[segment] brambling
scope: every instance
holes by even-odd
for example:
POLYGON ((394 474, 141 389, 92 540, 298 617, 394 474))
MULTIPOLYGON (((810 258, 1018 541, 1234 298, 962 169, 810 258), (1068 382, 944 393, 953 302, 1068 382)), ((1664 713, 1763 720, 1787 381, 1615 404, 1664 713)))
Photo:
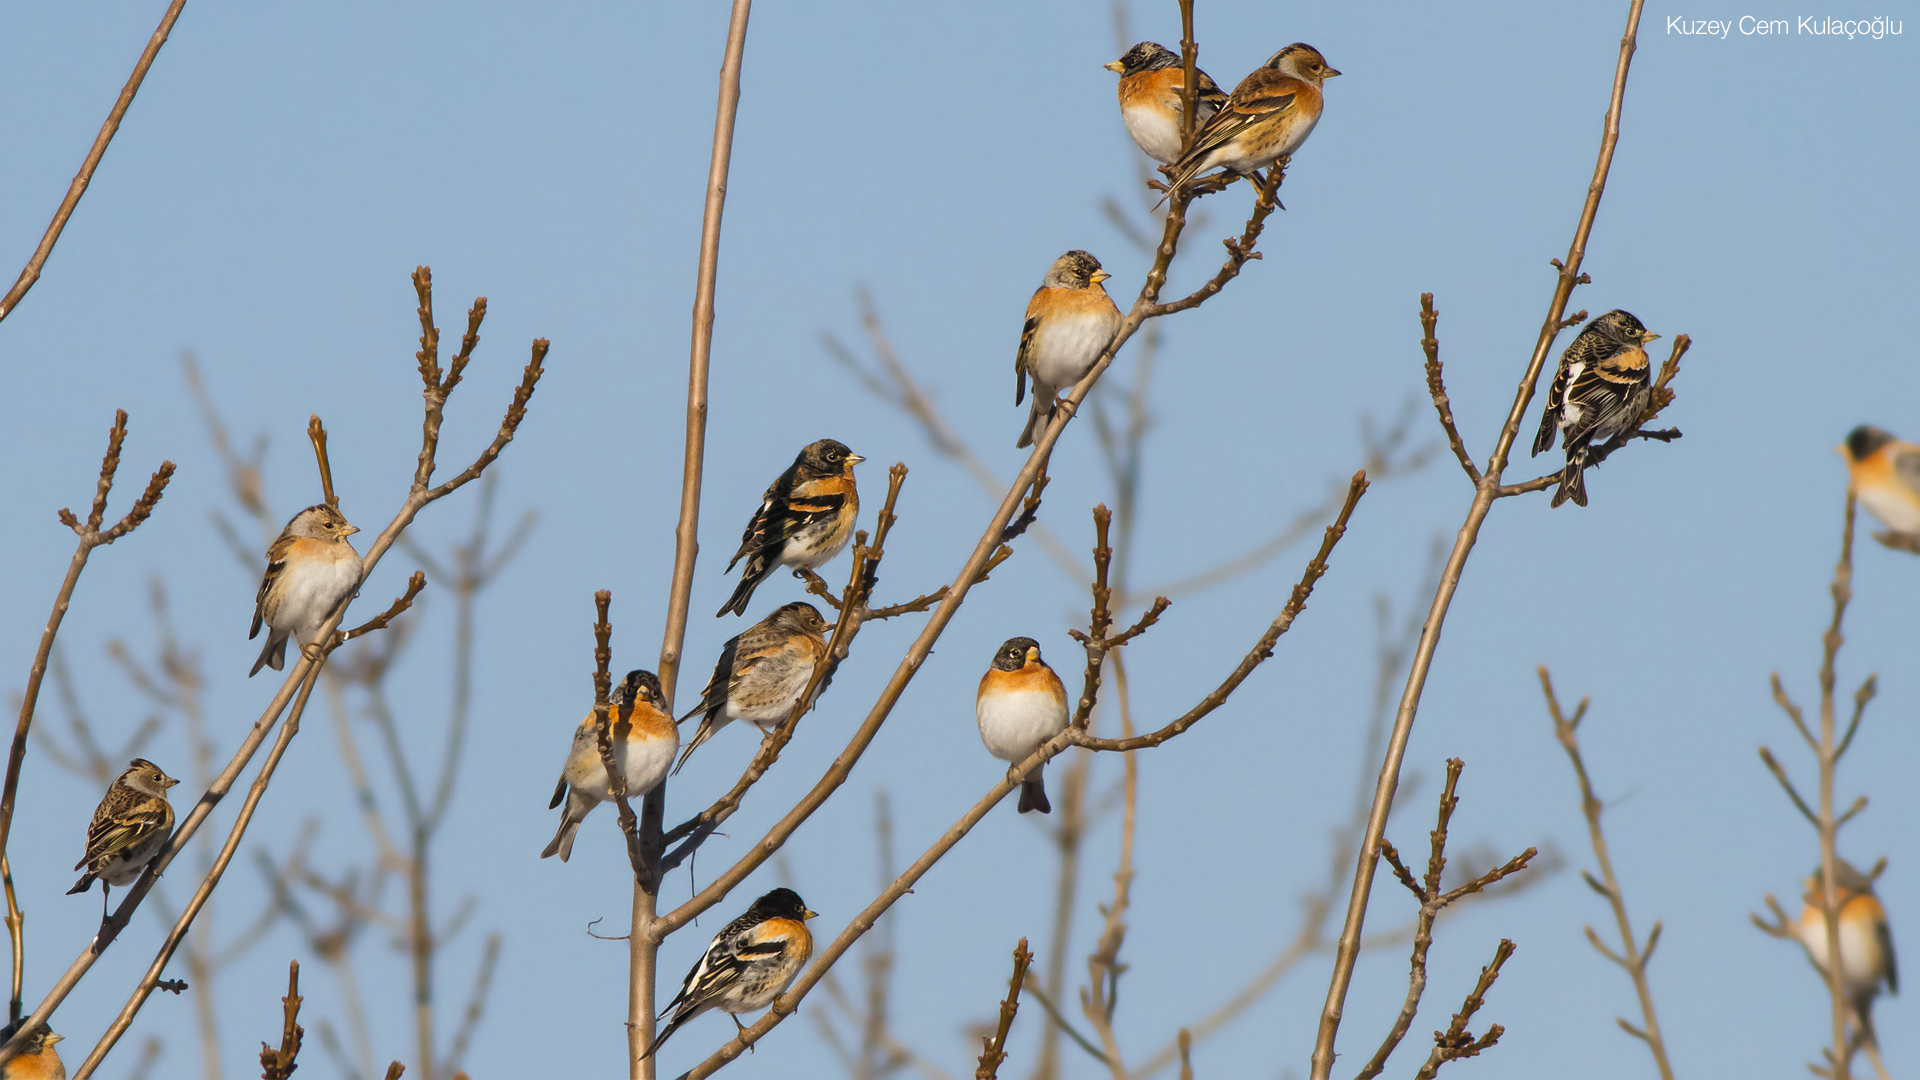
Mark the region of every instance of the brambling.
POLYGON ((805 922, 818 916, 791 889, 777 888, 757 899, 744 914, 730 923, 714 937, 699 962, 687 975, 679 992, 661 1013, 660 1018, 672 1017, 643 1057, 652 1056, 681 1025, 715 1007, 733 1017, 737 1029, 745 1030, 737 1015, 767 1007, 790 985, 812 954, 813 940, 805 922))
MULTIPOLYGON (((1103 66, 1121 76, 1117 91, 1123 121, 1131 138, 1149 156, 1163 165, 1170 165, 1181 156, 1184 76, 1181 56, 1156 43, 1143 41, 1132 47, 1120 58, 1103 66)), ((1226 99, 1226 95, 1204 71, 1196 70, 1196 131, 1203 127, 1226 99)))
POLYGON ((1892 532, 1909 536, 1920 535, 1920 446, 1895 439, 1890 433, 1875 427, 1862 425, 1850 432, 1839 451, 1845 457, 1850 477, 1850 488, 1863 506, 1892 532))
POLYGON ((0 1080, 66 1080, 67 1074, 65 1067, 54 1047, 64 1036, 52 1032, 43 1023, 23 1044, 18 1054, 0 1068, 0 1080))
POLYGON ((171 835, 176 817, 166 792, 179 782, 145 759, 135 759, 113 783, 97 807, 89 827, 85 854, 73 869, 86 871, 67 895, 85 893, 97 878, 102 884, 104 920, 110 886, 124 886, 133 883, 171 835))
POLYGON ((1057 258, 1029 302, 1016 359, 1016 407, 1024 400, 1027 377, 1034 379, 1033 398, 1029 418, 1015 447, 1029 447, 1052 418, 1058 392, 1074 385, 1089 372, 1119 328, 1124 318, 1101 284, 1110 277, 1092 254, 1074 249, 1057 258))
POLYGON ((743 616, 757 586, 777 566, 814 569, 831 560, 843 549, 853 533, 859 505, 853 467, 866 459, 836 440, 822 439, 808 445, 764 493, 762 506, 751 519, 743 535, 742 544, 725 568, 727 573, 744 557, 747 561, 737 588, 716 617, 732 612, 743 616))
POLYGON ((256 609, 249 638, 258 637, 264 622, 271 633, 249 674, 250 678, 264 667, 283 670, 287 637, 294 636, 302 646, 310 644, 320 627, 359 586, 363 571, 361 558, 346 538, 359 531, 334 508, 320 503, 297 513, 267 552, 268 565, 256 597, 256 609))
POLYGON ((823 633, 828 625, 817 608, 807 602, 791 602, 725 643, 699 703, 677 722, 704 712, 703 720, 673 770, 676 774, 695 750, 734 719, 751 720, 767 733, 773 731, 787 716, 828 651, 823 633))
POLYGON ((1638 423, 1651 398, 1651 366, 1644 345, 1663 336, 1649 331, 1630 313, 1616 308, 1588 324, 1563 353, 1531 452, 1535 456, 1552 448, 1557 429, 1568 461, 1550 506, 1557 507, 1570 500, 1583 508, 1588 503, 1583 479, 1590 443, 1607 441, 1638 423))
POLYGON ((1186 184, 1196 176, 1219 166, 1244 176, 1291 156, 1305 142, 1322 114, 1324 80, 1342 74, 1328 65, 1316 48, 1296 42, 1276 53, 1262 66, 1244 78, 1195 137, 1194 144, 1185 155, 1171 165, 1174 189, 1186 184))
MULTIPOLYGON (((1870 1030, 1870 1007, 1883 982, 1890 993, 1898 993, 1897 961, 1885 910, 1873 892, 1871 879, 1843 860, 1836 860, 1834 883, 1839 919, 1839 942, 1843 991, 1852 1002, 1863 1028, 1870 1030)), ((1805 882, 1804 908, 1793 929, 1816 969, 1826 976, 1827 940, 1823 901, 1823 877, 1818 867, 1805 882)))
MULTIPOLYGON (((635 669, 613 688, 609 701, 613 757, 624 775, 627 796, 637 801, 665 778, 679 747, 678 730, 671 716, 664 712, 660 683, 653 672, 635 669)), ((566 804, 557 833, 540 855, 543 859, 557 854, 563 863, 568 860, 580 822, 602 803, 613 801, 607 770, 600 755, 596 714, 591 710, 576 728, 568 756, 548 809, 566 804)))
MULTIPOLYGON (((1065 730, 1068 720, 1066 692, 1059 677, 1041 658, 1038 643, 1029 637, 1009 638, 996 652, 989 670, 982 676, 976 699, 977 720, 983 744, 992 756, 1013 763, 1021 762, 1042 744, 1065 730)), ((1022 782, 1018 813, 1036 810, 1046 815, 1051 809, 1043 784, 1043 764, 1022 782)))

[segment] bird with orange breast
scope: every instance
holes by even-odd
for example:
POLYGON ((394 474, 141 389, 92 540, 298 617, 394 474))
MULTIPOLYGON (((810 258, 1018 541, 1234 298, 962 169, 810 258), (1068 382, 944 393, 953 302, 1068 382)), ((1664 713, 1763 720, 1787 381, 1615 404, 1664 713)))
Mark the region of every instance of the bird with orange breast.
POLYGON ((1015 448, 1028 448, 1046 429, 1055 414, 1059 392, 1069 390, 1090 372, 1125 320, 1101 283, 1111 277, 1091 253, 1074 249, 1056 259, 1029 303, 1016 356, 1016 407, 1024 400, 1029 376, 1033 381, 1033 396, 1028 419, 1015 448))
MULTIPOLYGON (((1855 1013, 1862 1032, 1872 1034, 1871 1006, 1883 986, 1891 993, 1898 993, 1897 961, 1885 909, 1874 894, 1872 880, 1844 860, 1836 859, 1833 885, 1838 913, 1838 939, 1842 988, 1855 1013)), ((1823 875, 1818 867, 1806 881, 1803 912, 1791 928, 1816 969, 1827 976, 1828 942, 1823 900, 1823 875)))
POLYGON ((1920 537, 1920 446, 1900 440, 1878 427, 1863 425, 1853 429, 1838 449, 1847 462, 1850 489, 1864 508, 1894 533, 1907 537, 1920 537))
MULTIPOLYGON (((664 702, 658 677, 650 671, 635 669, 613 688, 609 697, 610 744, 616 767, 623 772, 626 795, 636 803, 666 777, 679 747, 678 729, 672 717, 662 710, 664 702)), ((576 727, 568 756, 548 809, 564 807, 558 830, 540 856, 545 859, 557 854, 563 863, 569 860, 578 828, 584 819, 602 803, 613 801, 610 779, 599 749, 599 730, 596 712, 590 711, 576 727)))
MULTIPOLYGON (((1017 637, 1008 639, 997 650, 990 667, 981 679, 976 700, 976 715, 982 741, 992 756, 1014 764, 1024 760, 1043 744, 1066 729, 1068 719, 1066 693, 1059 677, 1041 658, 1039 645, 1033 638, 1017 637)), ((1051 813, 1043 782, 1043 762, 1022 783, 1017 812, 1051 813)))
POLYGON ((1315 128, 1323 110, 1323 82, 1342 73, 1328 65, 1317 49, 1303 43, 1293 43, 1272 56, 1265 64, 1244 78, 1200 132, 1185 155, 1171 165, 1174 190, 1201 174, 1217 167, 1246 176, 1294 154, 1315 128))
MULTIPOLYGON (((1143 41, 1133 46, 1122 57, 1103 66, 1121 76, 1116 90, 1124 125, 1139 149, 1163 165, 1170 165, 1181 156, 1185 77, 1182 57, 1155 42, 1143 41)), ((1196 70, 1196 131, 1210 120, 1227 96, 1204 71, 1196 70)))

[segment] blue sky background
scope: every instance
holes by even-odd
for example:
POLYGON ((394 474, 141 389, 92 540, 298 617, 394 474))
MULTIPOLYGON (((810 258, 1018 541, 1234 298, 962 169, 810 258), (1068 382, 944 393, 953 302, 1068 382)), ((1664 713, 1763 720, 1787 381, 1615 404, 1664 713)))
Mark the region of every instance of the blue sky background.
MULTIPOLYGON (((482 602, 474 731, 435 880, 440 914, 475 896, 472 927, 445 950, 441 1030, 450 1028, 487 930, 506 941, 473 1075, 617 1075, 623 1044, 625 949, 587 936, 625 920, 627 875, 610 813, 592 820, 570 866, 535 858, 555 824, 544 808, 570 730, 589 702, 591 591, 615 590, 615 668, 653 665, 672 555, 688 320, 725 4, 189 5, 37 287, 1 328, 1 654, 17 692, 73 542, 53 511, 86 502, 114 407, 133 413, 118 509, 162 456, 181 466, 163 507, 135 537, 95 556, 60 638, 101 741, 113 746, 149 709, 104 658, 110 638, 151 651, 143 582, 164 576, 181 632, 206 665, 211 733, 224 755, 275 689, 244 678, 255 571, 239 569, 208 519, 232 502, 179 370, 190 349, 240 440, 268 436, 267 491, 282 517, 319 496, 302 432, 309 412, 326 418, 344 510, 372 535, 400 502, 419 443, 411 268, 431 264, 449 338, 473 295, 492 304, 478 358, 449 412, 441 460, 459 468, 490 436, 535 335, 553 339, 547 378, 499 472, 501 514, 540 513, 526 551, 482 602)), ((1612 1023, 1634 1009, 1630 983, 1582 940, 1609 913, 1571 869, 1591 865, 1571 775, 1541 707, 1533 666, 1551 664, 1564 697, 1595 696, 1584 736, 1619 870, 1641 930, 1664 920, 1653 991, 1681 1075, 1798 1075, 1827 1032, 1824 993, 1799 951, 1747 923, 1767 892, 1790 898, 1818 850, 1754 752, 1765 742, 1810 786, 1811 760, 1767 695, 1771 670, 1811 706, 1845 479, 1831 448, 1857 422, 1920 433, 1912 336, 1920 84, 1911 38, 1670 36, 1669 16, 1800 18, 1801 9, 1712 11, 1648 5, 1618 153, 1574 307, 1630 307, 1655 331, 1693 335, 1669 446, 1638 445, 1589 478, 1592 507, 1549 512, 1544 495, 1496 506, 1462 583, 1407 760, 1429 779, 1389 836, 1419 852, 1442 759, 1467 759, 1454 836, 1506 850, 1554 843, 1572 866, 1520 898, 1468 909, 1439 933, 1429 997, 1396 1070, 1411 1071, 1502 935, 1520 946, 1480 1019, 1508 1027, 1497 1051, 1451 1069, 1487 1077, 1648 1075, 1646 1052, 1612 1023)), ((1111 12, 1103 3, 918 5, 758 6, 750 34, 721 265, 706 499, 684 697, 739 624, 705 617, 732 588, 720 561, 764 486, 807 440, 833 435, 870 459, 860 476, 875 504, 891 461, 912 466, 880 594, 915 595, 951 578, 993 507, 905 418, 877 405, 823 353, 819 333, 858 336, 854 287, 869 284, 906 360, 994 469, 1017 470, 1009 371, 1023 304, 1052 259, 1071 246, 1095 251, 1130 298, 1148 264, 1099 213, 1102 197, 1133 198, 1135 157, 1113 105, 1111 12)), ((1341 70, 1255 263, 1218 299, 1166 322, 1134 573, 1143 588, 1216 564, 1276 530, 1360 463, 1359 417, 1390 418, 1421 393, 1417 294, 1435 291, 1453 404, 1470 447, 1484 457, 1533 341, 1590 175, 1626 5, 1200 4, 1202 64, 1227 85, 1289 41, 1311 41, 1341 70)), ((1142 820, 1119 1038, 1135 1062, 1216 1005, 1286 944, 1350 799, 1371 683, 1373 595, 1415 604, 1429 544, 1457 527, 1471 492, 1446 460, 1372 491, 1297 629, 1224 710, 1141 762, 1142 820)), ((970 599, 843 792, 788 845, 793 878, 830 938, 872 895, 872 792, 892 792, 903 859, 930 843, 1001 774, 975 735, 971 690, 995 643, 1027 633, 1067 670, 1087 597, 1029 544, 970 599)), ((1003 807, 900 904, 896 1035, 953 1073, 968 1072, 1017 937, 1046 937, 1054 867, 1044 835, 1003 807)), ((31 251, 160 11, 159 3, 26 6, 1 37, 0 255, 9 274, 31 251)), ((1840 792, 1874 799, 1841 842, 1856 863, 1892 859, 1881 888, 1901 942, 1920 939, 1915 851, 1913 603, 1920 563, 1862 538, 1841 686, 1882 675, 1840 792)), ((1128 657, 1142 722, 1175 716, 1216 684, 1280 607, 1307 554, 1299 549, 1230 586, 1182 599, 1128 657)), ((97 791, 30 757, 12 855, 30 930, 29 1000, 85 945, 96 898, 63 898, 97 791)), ((265 802, 215 915, 229 934, 263 901, 252 850, 281 850, 317 815, 319 865, 341 868, 365 848, 330 728, 315 715, 265 802)), ((706 882, 826 768, 920 623, 870 627, 821 708, 696 870, 706 882)), ((1319 956, 1195 1054, 1198 1076, 1304 1074, 1330 958, 1319 956)), ((284 925, 221 981, 229 1072, 277 1028, 286 959, 308 960, 309 1018, 340 1016, 334 984, 284 925)), ((162 930, 143 915, 57 1017, 77 1063, 151 956, 162 930)), ((400 724, 423 753, 444 721, 450 608, 430 590, 423 629, 401 673, 400 724)), ((1044 519, 1078 552, 1091 545, 1086 507, 1111 495, 1088 430, 1075 426, 1057 456, 1044 519)), ((1400 947, 1364 958, 1345 1014, 1343 1069, 1370 1054, 1406 988, 1400 947)), ((380 1059, 414 1060, 401 958, 376 931, 358 944, 380 1059)), ((833 1061, 803 1014, 730 1070, 742 1076, 821 1075, 833 1061)), ((1242 186, 1210 200, 1171 288, 1201 281, 1250 197, 1242 186)), ((1111 818, 1091 837, 1070 971, 1083 972, 1119 835, 1111 818)), ((732 780, 753 741, 729 730, 672 787, 676 814, 732 780)), ((161 1076, 197 1069, 186 998, 158 997, 135 1028, 167 1038, 161 1076)), ((724 920, 779 878, 772 866, 663 954, 672 980, 724 920)), ((429 510, 414 535, 442 553, 471 520, 472 490, 429 510)), ((1914 1002, 1894 998, 1879 1013, 1888 1064, 1912 1071, 1914 1002)), ((664 1064, 683 1070, 730 1031, 716 1016, 678 1035, 664 1064)), ((368 608, 396 593, 415 563, 396 551, 365 588, 368 608)), ((1135 6, 1135 36, 1175 42, 1171 2, 1135 6)), ((1023 1009, 1005 1075, 1026 1074, 1041 1020, 1023 1009)), ((1385 880, 1370 926, 1398 924, 1412 904, 1385 880)), ((180 776, 187 752, 172 735, 149 755, 180 776)), ((800 595, 783 577, 764 586, 755 609, 800 595)), ((1069 1076, 1100 1071, 1068 1048, 1069 1076)))

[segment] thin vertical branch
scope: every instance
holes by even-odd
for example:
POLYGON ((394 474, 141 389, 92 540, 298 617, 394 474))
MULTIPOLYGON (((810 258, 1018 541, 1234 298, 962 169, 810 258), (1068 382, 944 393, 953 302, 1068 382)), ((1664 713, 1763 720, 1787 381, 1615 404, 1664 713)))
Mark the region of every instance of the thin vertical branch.
POLYGON ((1329 1080, 1335 1056, 1335 1041, 1360 944, 1366 909, 1377 866, 1378 852, 1398 782, 1411 730, 1453 595, 1484 520, 1500 492, 1500 480, 1575 285, 1585 281, 1580 268, 1614 156, 1627 81, 1644 0, 1632 0, 1621 43, 1596 166, 1565 262, 1559 264, 1553 296, 1511 409, 1488 461, 1434 597, 1400 704, 1375 791, 1327 995, 1311 1059, 1311 1080, 1329 1080))
POLYGON ((1556 736, 1570 758, 1580 790, 1582 810, 1587 821, 1591 843, 1602 877, 1598 884, 1589 874, 1586 881, 1609 900, 1621 939, 1622 951, 1617 956, 1601 945, 1591 926, 1586 932, 1597 949, 1627 971, 1634 984, 1642 1012, 1642 1026, 1636 1028, 1623 1019, 1618 1021, 1625 1031, 1646 1042, 1663 1080, 1673 1080, 1673 1074, 1654 1009, 1646 968, 1661 933, 1661 924, 1656 922, 1643 948, 1631 927, 1623 894, 1614 871, 1601 824, 1603 805, 1595 795, 1577 741, 1577 727, 1587 711, 1588 701, 1583 698, 1570 718, 1565 715, 1553 689, 1547 667, 1537 668, 1556 736))
POLYGON ((1845 992, 1839 934, 1839 898, 1836 883, 1838 821, 1834 809, 1835 772, 1838 760, 1835 733, 1835 660, 1843 642, 1842 623, 1851 597, 1852 555, 1856 515, 1856 496, 1850 488, 1846 501, 1842 548, 1831 587, 1833 610, 1830 626, 1822 637, 1823 657, 1819 673, 1820 703, 1819 787, 1817 828, 1821 855, 1821 906, 1825 925, 1828 962, 1825 974, 1830 994, 1833 1036, 1832 1080, 1849 1080, 1853 1048, 1846 1033, 1852 1006, 1845 992))
MULTIPOLYGON (((709 373, 721 228, 732 150, 751 0, 733 0, 719 84, 714 132, 704 204, 690 351, 687 413, 680 511, 675 533, 675 560, 662 646, 657 671, 667 711, 673 714, 694 573, 707 420, 709 373)), ((630 979, 627 1026, 629 1074, 634 1080, 653 1080, 655 1060, 646 1054, 654 1037, 658 936, 652 932, 657 913, 657 883, 635 882, 629 940, 630 979)), ((663 781, 644 798, 642 810, 643 850, 653 851, 653 865, 659 865, 666 785, 663 781)))
POLYGON ((1009 982, 1007 996, 1001 1003, 997 1030, 991 1035, 983 1037, 983 1051, 979 1058, 975 1080, 996 1080, 999 1068, 1006 1058, 1006 1045, 1012 1023, 1017 1012, 1019 997, 1027 969, 1033 958, 1027 947, 1027 939, 1022 937, 1013 952, 1013 972, 1009 982))
POLYGON ((78 203, 90 184, 93 175, 157 55, 169 36, 184 6, 185 0, 172 0, 129 77, 35 251, 14 284, 0 301, 0 320, 5 320, 39 278, 43 267, 78 203))

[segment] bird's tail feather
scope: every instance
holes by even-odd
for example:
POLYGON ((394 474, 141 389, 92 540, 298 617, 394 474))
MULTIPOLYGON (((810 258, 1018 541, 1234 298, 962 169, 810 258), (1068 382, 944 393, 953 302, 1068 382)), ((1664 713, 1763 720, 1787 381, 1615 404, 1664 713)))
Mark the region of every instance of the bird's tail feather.
POLYGON ((702 721, 693 738, 685 747, 678 762, 670 775, 676 775, 683 768, 691 754, 718 730, 718 726, 711 723, 712 718, 710 717, 702 721))
POLYGON ((1016 449, 1023 449, 1032 445, 1052 420, 1053 408, 1053 393, 1043 395, 1039 392, 1041 388, 1037 385, 1025 428, 1016 444, 1016 449))
POLYGON ((582 819, 573 817, 569 814, 565 814, 554 837, 541 853, 543 859, 557 855, 563 863, 568 861, 578 829, 582 819))
POLYGON ((736 588, 729 599, 717 613, 715 617, 722 617, 730 613, 745 616, 747 606, 759 584, 768 576, 773 566, 772 561, 757 557, 749 561, 736 588))
POLYGON ((1037 770, 1022 783, 1017 812, 1024 814, 1036 810, 1043 814, 1050 814, 1051 807, 1045 791, 1042 773, 1037 770))
POLYGON ((1551 500, 1550 507, 1556 508, 1569 501, 1581 507, 1587 506, 1588 502, 1584 481, 1585 453, 1581 452, 1571 458, 1562 473, 1559 487, 1551 500))
POLYGON ((288 634, 277 631, 272 631, 258 658, 249 673, 249 679, 265 666, 277 671, 283 670, 288 634))

